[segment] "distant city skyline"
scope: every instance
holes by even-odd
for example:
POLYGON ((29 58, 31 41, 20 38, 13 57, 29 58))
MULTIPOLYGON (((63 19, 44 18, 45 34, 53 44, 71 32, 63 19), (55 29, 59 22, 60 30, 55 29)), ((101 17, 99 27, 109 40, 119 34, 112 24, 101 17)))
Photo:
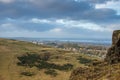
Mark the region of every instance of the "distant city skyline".
POLYGON ((112 36, 113 29, 114 30, 120 29, 120 9, 119 4, 120 6, 120 0, 0 0, 0 37, 24 37, 43 38, 91 38, 110 39, 112 36))

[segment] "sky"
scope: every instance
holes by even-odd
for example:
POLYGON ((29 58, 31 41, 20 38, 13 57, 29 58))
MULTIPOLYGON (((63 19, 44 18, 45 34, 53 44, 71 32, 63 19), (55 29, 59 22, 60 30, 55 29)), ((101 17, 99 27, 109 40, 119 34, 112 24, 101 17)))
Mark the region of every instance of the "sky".
POLYGON ((24 37, 43 38, 94 38, 107 39, 111 39, 113 30, 115 30, 120 29, 120 0, 0 0, 0 37, 24 37))

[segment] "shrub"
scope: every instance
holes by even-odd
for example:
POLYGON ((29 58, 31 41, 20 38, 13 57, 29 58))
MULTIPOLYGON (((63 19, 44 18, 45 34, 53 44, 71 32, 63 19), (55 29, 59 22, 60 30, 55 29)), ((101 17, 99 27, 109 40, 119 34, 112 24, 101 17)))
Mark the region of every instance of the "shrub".
POLYGON ((93 60, 87 59, 80 56, 76 59, 80 61, 78 62, 84 64, 92 63, 93 60))
POLYGON ((36 54, 34 54, 26 53, 26 54, 19 57, 17 57, 19 61, 17 64, 21 66, 26 66, 31 67, 35 66, 35 63, 37 63, 41 60, 40 55, 36 54))
POLYGON ((17 63, 17 64, 21 66, 26 66, 31 67, 35 66, 40 63, 44 61, 47 61, 49 58, 50 54, 48 53, 40 54, 42 55, 38 54, 34 53, 34 54, 27 53, 23 55, 16 58, 20 61, 17 63))
POLYGON ((21 72, 21 75, 28 76, 32 76, 36 74, 32 72, 31 72, 21 72))
POLYGON ((57 64, 45 62, 46 61, 42 61, 39 65, 35 66, 38 67, 40 69, 52 69, 63 70, 67 70, 65 71, 70 70, 74 67, 73 66, 72 64, 66 64, 62 65, 62 66, 57 64))
POLYGON ((63 66, 64 70, 71 70, 73 67, 73 65, 68 63, 69 64, 64 64, 63 66))
POLYGON ((54 76, 54 77, 58 75, 58 74, 55 70, 51 69, 47 69, 49 70, 45 71, 45 74, 49 75, 54 76))
POLYGON ((36 67, 39 69, 54 69, 66 71, 70 70, 74 67, 73 66, 72 64, 67 64, 61 65, 52 63, 48 63, 47 61, 49 58, 50 54, 49 53, 45 53, 41 55, 37 54, 32 54, 28 53, 19 57, 17 57, 19 61, 17 64, 20 66, 23 66, 30 67, 30 68, 35 66, 36 67))

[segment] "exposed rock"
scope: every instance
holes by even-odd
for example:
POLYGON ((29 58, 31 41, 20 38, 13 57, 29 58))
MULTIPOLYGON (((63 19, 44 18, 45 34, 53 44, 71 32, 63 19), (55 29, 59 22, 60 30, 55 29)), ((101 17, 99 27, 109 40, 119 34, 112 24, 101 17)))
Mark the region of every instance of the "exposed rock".
POLYGON ((112 39, 112 45, 115 45, 118 41, 120 38, 120 30, 116 30, 113 32, 112 39))
POLYGON ((120 61, 120 30, 116 30, 113 32, 112 41, 112 45, 108 50, 105 60, 106 61, 111 64, 115 63, 119 63, 120 61))

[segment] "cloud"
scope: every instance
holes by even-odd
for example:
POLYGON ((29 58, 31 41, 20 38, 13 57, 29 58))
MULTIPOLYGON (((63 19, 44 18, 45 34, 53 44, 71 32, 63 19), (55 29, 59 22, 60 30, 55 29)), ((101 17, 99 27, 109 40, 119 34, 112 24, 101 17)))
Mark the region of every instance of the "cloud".
POLYGON ((50 32, 53 32, 58 33, 62 31, 62 29, 60 28, 53 28, 55 29, 51 29, 50 32))
POLYGON ((120 29, 119 27, 119 23, 115 22, 117 23, 112 22, 114 23, 98 23, 92 22, 88 20, 79 20, 63 19, 48 19, 34 18, 23 20, 22 19, 20 20, 17 19, 17 21, 20 21, 18 22, 17 23, 15 19, 7 18, 6 21, 7 19, 6 23, 1 24, 0 27, 1 27, 1 31, 5 31, 9 30, 10 31, 12 30, 17 31, 22 30, 31 31, 44 32, 48 31, 53 32, 68 32, 74 29, 78 30, 82 29, 80 30, 85 30, 85 31, 87 30, 92 31, 103 32, 107 31, 105 32, 112 32, 113 30, 120 29))
POLYGON ((65 37, 70 36, 77 37, 84 36, 89 37, 86 35, 93 35, 94 33, 94 36, 100 35, 104 33, 107 34, 103 36, 111 36, 109 35, 113 32, 110 32, 116 29, 120 29, 119 26, 120 20, 119 9, 119 5, 120 1, 118 0, 0 0, 0 11, 1 9, 0 16, 0 36, 4 34, 5 32, 6 36, 10 35, 11 36, 25 36, 20 33, 26 34, 24 35, 27 36, 37 36, 42 37, 46 36, 47 37, 49 36, 54 37, 56 36, 57 37, 58 35, 62 37, 63 36, 65 37))
POLYGON ((96 4, 95 7, 97 9, 107 8, 111 9, 116 10, 118 15, 120 15, 120 9, 119 4, 120 6, 120 1, 119 0, 117 1, 109 1, 105 3, 101 4, 96 4))
POLYGON ((52 22, 46 19, 44 19, 32 18, 33 19, 29 20, 30 22, 35 23, 49 23, 52 22))
POLYGON ((42 19, 34 18, 30 20, 27 21, 31 21, 33 23, 38 24, 42 24, 46 23, 47 24, 57 26, 61 26, 54 29, 54 28, 50 31, 57 31, 55 32, 59 31, 58 32, 62 30, 59 28, 70 29, 74 29, 72 28, 80 29, 84 29, 94 31, 104 32, 105 31, 110 32, 116 29, 119 29, 119 27, 118 23, 113 24, 112 22, 110 25, 110 22, 108 27, 108 24, 101 25, 96 23, 84 20, 77 20, 63 19, 42 19), (113 26, 114 24, 114 28, 113 26))
POLYGON ((106 25, 107 29, 112 31, 115 30, 120 30, 120 23, 116 23, 112 24, 106 25))
POLYGON ((101 31, 99 32, 103 31, 101 32, 106 31, 111 31, 109 28, 103 27, 101 25, 90 22, 86 21, 81 21, 69 20, 65 20, 59 19, 61 20, 56 20, 56 23, 59 24, 60 24, 67 28, 74 28, 81 29, 85 29, 93 31, 101 31))
MULTIPOLYGON (((93 2, 96 1, 96 0, 89 0, 90 1, 83 0, 79 2, 77 2, 73 0, 46 0, 48 1, 44 0, 27 0, 23 1, 23 0, 21 1, 19 0, 11 4, 13 5, 7 4, 9 5, 3 4, 1 2, 0 9, 1 9, 0 18, 7 18, 5 17, 16 18, 14 19, 19 18, 33 18, 35 17, 43 19, 48 18, 48 19, 51 18, 60 19, 64 19, 68 18, 66 19, 79 20, 86 20, 95 21, 93 22, 97 21, 101 22, 116 20, 116 21, 120 20, 120 16, 116 14, 118 13, 112 8, 111 9, 101 8, 96 8, 96 6, 97 5, 93 5, 93 2)), ((104 0, 97 0, 99 3, 99 1, 103 1, 104 3, 104 0)), ((95 2, 94 4, 97 4, 95 2)), ((33 19, 34 21, 36 20, 34 19, 33 19)), ((106 0, 108 1, 110 0, 106 0)))
POLYGON ((0 0, 0 3, 5 3, 6 4, 14 2, 16 0, 0 0))
POLYGON ((120 1, 118 0, 75 0, 73 1, 79 2, 83 1, 88 2, 92 4, 98 4, 105 3, 109 1, 120 1))
POLYGON ((1 4, 0 7, 2 8, 1 12, 3 13, 0 13, 0 17, 10 17, 14 18, 21 17, 32 17, 47 18, 54 18, 69 17, 73 15, 73 11, 75 15, 77 13, 80 11, 80 12, 88 10, 91 8, 91 5, 88 4, 90 3, 82 2, 79 3, 72 0, 63 0, 65 1, 61 0, 50 0, 52 1, 48 0, 47 1, 41 0, 29 0, 27 1, 20 2, 20 1, 13 3, 15 4, 9 5, 1 4))
POLYGON ((32 31, 32 32, 24 30, 20 30, 22 31, 11 31, 13 32, 9 31, 5 32, 0 32, 0 36, 3 37, 40 37, 40 33, 38 32, 32 31), (16 36, 16 34, 17 34, 17 35, 16 36))
POLYGON ((95 38, 99 36, 99 38, 110 38, 111 36, 111 32, 112 34, 111 30, 118 29, 119 29, 119 24, 111 24, 106 26, 104 25, 103 27, 99 25, 92 23, 90 23, 86 21, 76 21, 62 20, 63 19, 59 20, 55 20, 53 23, 52 20, 50 24, 55 24, 53 25, 57 27, 53 27, 44 29, 44 27, 41 27, 40 25, 42 24, 38 23, 34 23, 34 26, 35 24, 39 24, 39 28, 38 26, 37 29, 35 26, 33 27, 29 27, 25 22, 26 27, 20 25, 18 26, 17 24, 9 23, 5 23, 0 25, 1 30, 0 32, 0 36, 2 37, 6 37, 4 36, 9 37, 44 37, 49 38, 47 37, 51 38, 55 37, 56 38, 72 38, 70 37, 75 38, 95 38), (93 27, 89 27, 90 25, 95 26, 93 27), (85 26, 83 25, 86 24, 85 26), (43 30, 41 29, 43 28, 43 30), (61 22, 62 21, 62 24, 61 22), (90 36, 91 35, 93 36, 90 36))
POLYGON ((16 25, 9 23, 3 23, 5 24, 1 24, 0 27, 0 32, 11 31, 16 31, 17 29, 16 25))

